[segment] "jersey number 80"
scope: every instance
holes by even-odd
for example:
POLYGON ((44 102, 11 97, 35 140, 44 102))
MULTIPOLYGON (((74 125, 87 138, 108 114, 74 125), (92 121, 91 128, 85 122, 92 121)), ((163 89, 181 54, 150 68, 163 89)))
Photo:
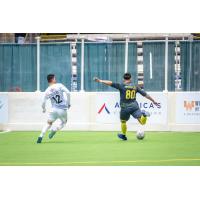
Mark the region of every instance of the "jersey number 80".
POLYGON ((134 99, 135 97, 135 90, 126 90, 126 99, 134 99))

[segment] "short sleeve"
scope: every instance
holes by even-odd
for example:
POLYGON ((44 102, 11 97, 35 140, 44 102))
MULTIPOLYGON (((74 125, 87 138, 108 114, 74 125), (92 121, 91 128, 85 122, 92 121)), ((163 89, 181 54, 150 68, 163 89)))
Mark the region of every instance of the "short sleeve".
POLYGON ((44 93, 44 97, 43 95, 44 99, 48 99, 49 97, 49 88, 47 88, 44 93))
POLYGON ((111 86, 112 87, 119 90, 120 88, 120 84, 118 83, 112 83, 111 86))
POLYGON ((147 94, 144 90, 137 86, 137 92, 141 94, 142 96, 146 96, 147 94))
POLYGON ((60 84, 61 90, 64 92, 69 93, 69 90, 62 84, 60 84))

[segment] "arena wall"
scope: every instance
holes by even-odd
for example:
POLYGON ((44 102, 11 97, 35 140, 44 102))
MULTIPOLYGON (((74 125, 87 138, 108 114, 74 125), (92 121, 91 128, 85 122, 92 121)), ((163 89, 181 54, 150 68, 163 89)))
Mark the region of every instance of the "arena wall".
MULTIPOLYGON (((142 109, 145 108, 151 112, 152 116, 143 128, 148 131, 200 131, 200 92, 170 92, 166 93, 160 92, 150 92, 149 94, 155 98, 160 104, 162 108, 158 109, 152 106, 149 101, 142 97, 138 97, 142 109)), ((110 131, 120 131, 119 110, 119 94, 116 92, 71 92, 71 107, 68 112, 68 122, 64 130, 73 130, 88 131, 92 130, 103 131, 109 130, 110 131)), ((41 92, 13 92, 7 93, 0 93, 0 98, 2 95, 7 96, 8 102, 8 121, 3 123, 0 122, 0 130, 39 131, 47 120, 47 114, 42 113, 41 104, 43 93, 41 92)), ((142 126, 132 119, 128 123, 128 127, 129 131, 135 131, 142 126)), ((50 108, 50 102, 47 103, 47 112, 50 108)))

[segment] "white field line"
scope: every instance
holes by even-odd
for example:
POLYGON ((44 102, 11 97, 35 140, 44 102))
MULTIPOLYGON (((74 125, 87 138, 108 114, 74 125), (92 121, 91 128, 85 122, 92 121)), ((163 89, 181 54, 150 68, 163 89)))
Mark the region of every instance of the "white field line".
POLYGON ((88 165, 97 164, 115 164, 115 163, 117 164, 122 163, 120 164, 141 163, 157 163, 170 162, 187 161, 200 161, 200 158, 178 158, 176 159, 172 159, 154 160, 133 160, 125 161, 127 160, 121 161, 85 161, 63 162, 53 162, 55 163, 47 162, 35 162, 19 163, 3 162, 1 163, 0 161, 0 165, 69 165, 84 164, 88 165))

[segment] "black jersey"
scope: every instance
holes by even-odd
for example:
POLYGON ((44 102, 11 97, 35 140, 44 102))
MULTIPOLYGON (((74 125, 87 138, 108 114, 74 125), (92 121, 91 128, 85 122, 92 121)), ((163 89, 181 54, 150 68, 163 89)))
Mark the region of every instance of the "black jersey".
POLYGON ((129 104, 136 101, 136 94, 137 92, 141 94, 142 96, 146 96, 147 94, 146 92, 139 87, 134 85, 131 83, 127 84, 123 83, 122 84, 116 83, 112 83, 111 87, 113 87, 119 90, 120 94, 120 104, 121 106, 125 104, 129 104))

